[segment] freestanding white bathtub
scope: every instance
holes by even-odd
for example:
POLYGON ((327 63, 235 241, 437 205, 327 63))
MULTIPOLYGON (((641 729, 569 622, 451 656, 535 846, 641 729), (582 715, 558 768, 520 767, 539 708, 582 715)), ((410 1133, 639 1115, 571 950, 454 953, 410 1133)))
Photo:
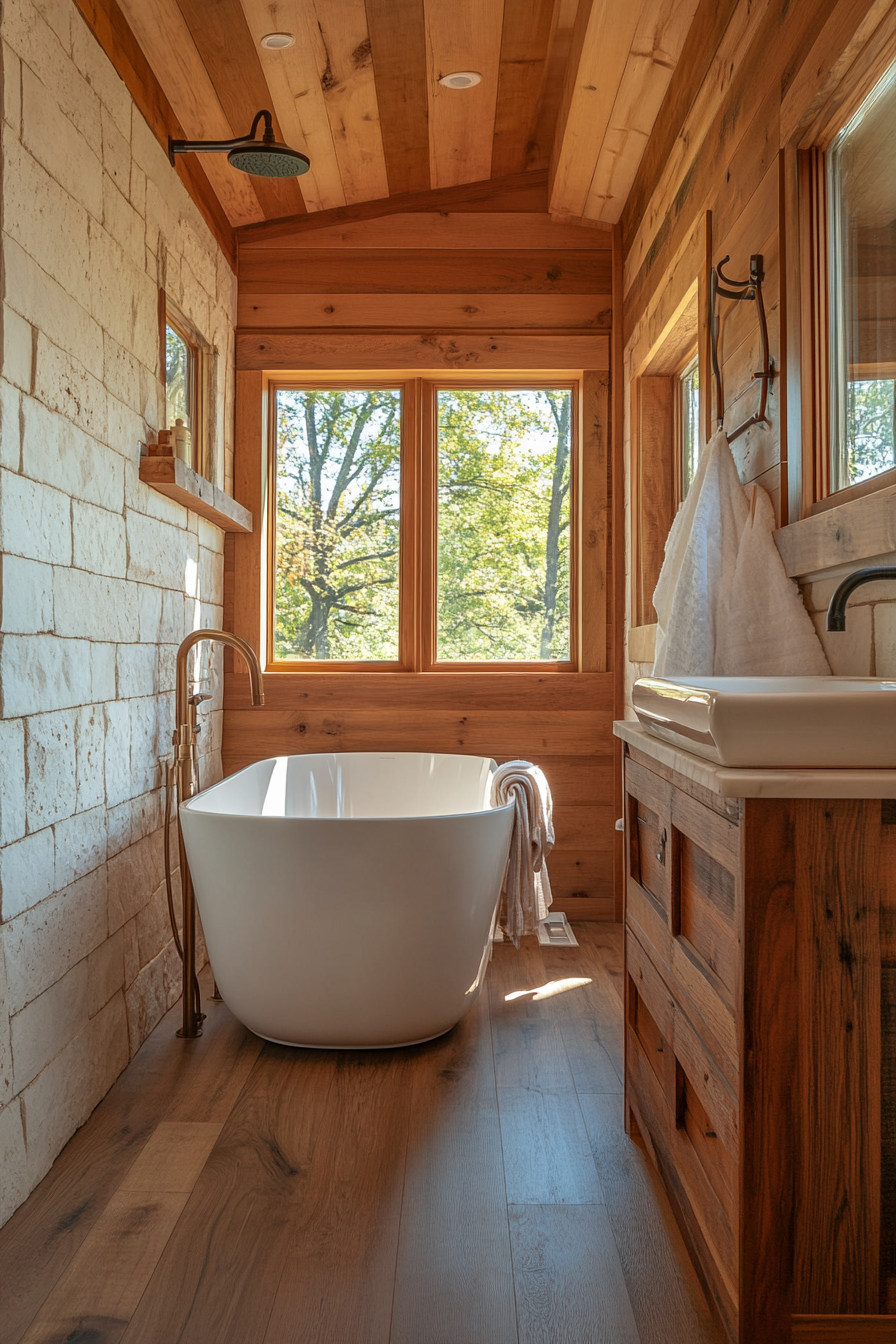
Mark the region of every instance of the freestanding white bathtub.
POLYGON ((489 786, 496 762, 479 757, 402 753, 349 753, 282 757, 259 762, 213 786, 180 806, 184 839, 212 967, 222 996, 239 1020, 257 1034, 277 1043, 325 1048, 380 1048, 422 1042, 444 1033, 462 1018, 479 995, 489 957, 492 929, 510 842, 512 807, 491 808, 489 786))

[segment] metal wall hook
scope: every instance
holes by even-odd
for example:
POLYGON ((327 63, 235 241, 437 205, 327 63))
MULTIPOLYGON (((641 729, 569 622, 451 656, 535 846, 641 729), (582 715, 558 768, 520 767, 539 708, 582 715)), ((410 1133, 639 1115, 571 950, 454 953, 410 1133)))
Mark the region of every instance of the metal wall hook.
POLYGON ((753 425, 766 421, 766 415, 769 383, 775 372, 769 351, 767 322, 762 292, 763 268, 763 254, 752 254, 750 260, 750 278, 741 282, 725 275, 723 268, 731 258, 728 254, 711 270, 709 289, 709 314, 711 341, 711 363, 716 386, 716 421, 718 430, 723 430, 724 416, 724 390, 718 352, 719 320, 716 301, 719 296, 735 301, 752 301, 756 303, 760 334, 762 368, 752 374, 752 381, 759 381, 761 386, 759 410, 726 436, 729 445, 753 425))

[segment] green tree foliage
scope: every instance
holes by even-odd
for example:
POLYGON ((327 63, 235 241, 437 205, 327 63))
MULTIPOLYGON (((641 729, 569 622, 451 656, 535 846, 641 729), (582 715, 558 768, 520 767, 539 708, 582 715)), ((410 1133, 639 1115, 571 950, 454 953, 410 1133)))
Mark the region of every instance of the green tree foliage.
POLYGON ((563 659, 569 656, 569 507, 571 394, 566 390, 475 390, 439 391, 439 457, 438 657, 447 660, 563 659))
MULTIPOLYGON (((569 657, 569 513, 571 392, 567 391, 466 389, 439 392, 438 461, 438 657, 445 660, 560 659, 569 657)), ((277 545, 275 654, 280 659, 388 660, 398 658, 400 392, 377 390, 280 390, 277 400, 277 545)))
POLYGON ((847 384, 846 422, 847 428, 847 478, 850 483, 862 481, 896 466, 896 447, 894 443, 894 382, 891 378, 874 380, 852 381, 847 384))
POLYGON ((189 384, 189 351, 185 340, 169 326, 166 326, 166 405, 167 427, 173 427, 177 418, 181 418, 188 427, 190 424, 188 388, 189 384))
POLYGON ((398 654, 399 475, 401 412, 401 394, 395 389, 319 391, 280 390, 277 400, 277 547, 275 656, 284 659, 396 659, 398 654))

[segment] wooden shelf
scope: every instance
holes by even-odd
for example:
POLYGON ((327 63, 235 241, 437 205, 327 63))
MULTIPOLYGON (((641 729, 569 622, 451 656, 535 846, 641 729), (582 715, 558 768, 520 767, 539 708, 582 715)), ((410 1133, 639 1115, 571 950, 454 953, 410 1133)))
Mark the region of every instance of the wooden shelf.
POLYGON ((239 533, 252 533, 254 526, 251 512, 176 457, 146 456, 140 458, 139 470, 140 481, 181 504, 225 531, 239 533))
POLYGON ((891 486, 833 507, 779 529, 775 534, 775 540, 789 576, 803 578, 841 565, 854 564, 893 552, 896 548, 896 525, 893 506, 896 501, 896 486, 891 486))

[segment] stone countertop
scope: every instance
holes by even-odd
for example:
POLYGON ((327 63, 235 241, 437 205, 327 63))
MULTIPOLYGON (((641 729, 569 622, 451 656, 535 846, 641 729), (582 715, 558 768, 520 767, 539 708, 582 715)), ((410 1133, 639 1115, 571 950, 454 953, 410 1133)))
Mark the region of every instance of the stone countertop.
POLYGON ((731 798, 896 798, 896 770, 854 769, 765 769, 723 767, 663 741, 634 720, 614 722, 614 734, 645 755, 722 797, 731 798))

